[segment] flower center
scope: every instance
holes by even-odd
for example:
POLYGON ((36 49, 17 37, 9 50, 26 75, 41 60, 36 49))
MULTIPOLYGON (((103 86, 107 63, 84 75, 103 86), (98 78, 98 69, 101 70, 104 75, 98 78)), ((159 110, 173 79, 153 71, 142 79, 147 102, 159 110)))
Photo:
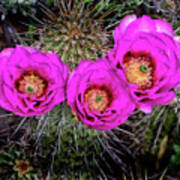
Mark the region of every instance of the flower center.
POLYGON ((112 95, 110 91, 104 86, 92 86, 86 90, 84 94, 84 103, 88 103, 89 110, 92 111, 96 110, 100 113, 102 113, 107 109, 105 108, 109 107, 112 101, 112 95))
POLYGON ((26 163, 23 163, 19 164, 18 168, 19 167, 21 171, 26 171, 28 169, 28 165, 26 163))
POLYGON ((125 69, 126 73, 125 71, 126 78, 129 83, 137 84, 139 89, 143 90, 152 88, 153 84, 154 74, 154 66, 152 57, 149 54, 140 52, 136 53, 128 52, 124 57, 123 62, 125 69))
POLYGON ((27 94, 31 97, 34 96, 39 97, 43 95, 47 88, 47 81, 40 76, 37 72, 33 71, 26 71, 28 72, 24 72, 18 80, 17 79, 15 84, 18 91, 22 93, 27 94))

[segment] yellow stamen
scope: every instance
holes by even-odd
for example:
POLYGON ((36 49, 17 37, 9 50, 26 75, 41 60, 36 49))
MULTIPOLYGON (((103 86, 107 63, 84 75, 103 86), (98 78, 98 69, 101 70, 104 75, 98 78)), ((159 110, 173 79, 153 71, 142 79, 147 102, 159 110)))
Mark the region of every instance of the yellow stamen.
POLYGON ((140 90, 141 89, 148 89, 152 87, 153 85, 153 69, 152 62, 147 60, 143 57, 136 57, 138 58, 132 57, 131 56, 129 60, 124 62, 125 72, 126 77, 129 83, 137 84, 140 90))
POLYGON ((86 103, 87 101, 89 108, 90 111, 96 110, 100 113, 103 113, 107 107, 108 107, 110 103, 110 99, 109 94, 106 89, 103 89, 99 87, 93 87, 95 88, 90 88, 86 90, 84 97, 84 102, 86 103))
POLYGON ((29 96, 33 96, 40 97, 44 92, 47 87, 47 83, 46 82, 42 77, 37 74, 36 74, 33 72, 27 72, 23 74, 16 82, 16 86, 19 92, 20 91, 22 93, 28 94, 29 96))

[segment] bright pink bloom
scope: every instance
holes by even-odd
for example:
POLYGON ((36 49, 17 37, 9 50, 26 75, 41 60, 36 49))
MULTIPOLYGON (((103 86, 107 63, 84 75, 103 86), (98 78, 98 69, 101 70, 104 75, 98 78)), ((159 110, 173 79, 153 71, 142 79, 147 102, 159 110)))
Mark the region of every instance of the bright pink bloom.
POLYGON ((65 100, 65 89, 66 83, 68 76, 68 69, 66 65, 60 60, 56 54, 52 53, 43 54, 43 53, 35 49, 28 47, 18 46, 15 48, 10 48, 3 50, 0 54, 0 106, 7 110, 11 111, 16 114, 22 116, 29 116, 40 115, 45 113, 49 111, 56 105, 60 103, 65 100))
POLYGON ((120 77, 125 80, 133 98, 135 100, 137 107, 147 113, 151 113, 153 105, 163 105, 168 103, 174 99, 175 95, 174 88, 177 87, 180 82, 180 44, 175 40, 173 32, 172 26, 163 20, 153 19, 145 15, 138 19, 135 15, 129 15, 123 18, 119 26, 115 30, 114 35, 114 39, 115 43, 114 48, 108 55, 109 60, 113 66, 117 71, 120 77))
POLYGON ((135 106, 132 102, 127 90, 122 81, 118 79, 116 74, 110 67, 106 59, 100 59, 95 62, 87 60, 82 60, 76 69, 72 73, 68 81, 67 91, 67 95, 68 103, 72 109, 73 112, 75 112, 79 120, 89 127, 94 129, 101 130, 108 130, 113 128, 125 122, 132 111, 134 110, 135 106))

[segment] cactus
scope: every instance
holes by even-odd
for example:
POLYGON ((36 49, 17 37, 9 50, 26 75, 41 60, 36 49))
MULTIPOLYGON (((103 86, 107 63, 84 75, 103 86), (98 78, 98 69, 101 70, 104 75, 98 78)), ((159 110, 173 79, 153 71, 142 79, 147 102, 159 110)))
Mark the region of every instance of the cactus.
POLYGON ((1 18, 3 21, 9 13, 13 14, 17 14, 15 13, 20 12, 22 15, 27 16, 29 12, 31 14, 36 12, 36 9, 32 7, 36 2, 36 0, 2 0, 0 3, 0 12, 2 13, 1 18))
POLYGON ((39 7, 40 5, 42 11, 47 17, 46 21, 42 22, 44 24, 39 28, 35 27, 34 34, 38 35, 38 39, 34 38, 34 41, 27 42, 32 46, 38 49, 45 51, 51 51, 55 52, 69 65, 70 69, 74 68, 78 63, 81 59, 90 59, 94 60, 100 57, 105 56, 108 50, 113 47, 113 43, 112 38, 113 27, 118 24, 121 17, 127 14, 136 11, 129 7, 133 5, 139 5, 141 4, 140 0, 134 2, 134 0, 126 2, 122 2, 119 4, 114 1, 110 2, 109 0, 89 1, 67 0, 69 1, 61 0, 63 1, 57 0, 54 6, 56 13, 55 13, 43 3, 39 2, 39 7))
MULTIPOLYGON (((101 132, 86 128, 83 124, 75 120, 69 108, 64 104, 58 106, 46 115, 25 119, 24 123, 19 121, 19 125, 16 124, 16 128, 13 135, 21 135, 19 140, 16 139, 16 144, 21 144, 21 147, 27 146, 30 148, 24 153, 32 155, 31 160, 33 168, 39 169, 43 175, 43 179, 50 177, 53 179, 94 179, 94 177, 105 179, 110 179, 117 177, 136 179, 146 179, 150 176, 154 175, 146 163, 152 162, 153 170, 158 170, 161 166, 164 157, 167 157, 166 152, 172 151, 171 145, 175 143, 174 140, 178 135, 178 129, 179 125, 178 120, 179 119, 180 99, 179 91, 177 91, 177 101, 173 104, 162 107, 155 107, 152 115, 146 115, 138 110, 122 125, 111 131, 101 132), (150 157, 146 162, 143 160, 150 157)), ((177 24, 177 17, 173 13, 169 17, 164 13, 167 9, 167 7, 157 4, 165 1, 151 1, 154 5, 150 5, 150 0, 146 1, 136 0, 124 1, 117 3, 117 1, 101 0, 97 1, 89 0, 66 0, 60 0, 52 1, 50 0, 46 3, 53 8, 49 9, 43 1, 37 3, 47 18, 37 19, 43 25, 39 26, 30 24, 28 33, 24 36, 29 38, 27 43, 33 47, 46 51, 51 51, 55 52, 69 65, 71 69, 75 67, 81 59, 95 59, 99 57, 105 56, 108 49, 113 48, 112 33, 113 29, 119 22, 122 16, 136 11, 137 7, 142 5, 149 8, 145 9, 148 15, 154 6, 156 13, 150 15, 155 17, 159 16, 162 11, 162 18, 173 19, 172 23, 176 28, 177 24)), ((4 137, 7 139, 12 136, 12 126, 10 131, 7 136, 3 132, 3 128, 0 128, 0 136, 4 137)), ((156 177, 163 177, 167 170, 164 166, 156 177)), ((11 137, 8 144, 1 138, 0 143, 8 146, 14 142, 11 137)), ((143 14, 139 11, 135 14, 143 14)), ((179 31, 177 27, 177 35, 179 31)), ((21 151, 20 148, 16 151, 21 151)))

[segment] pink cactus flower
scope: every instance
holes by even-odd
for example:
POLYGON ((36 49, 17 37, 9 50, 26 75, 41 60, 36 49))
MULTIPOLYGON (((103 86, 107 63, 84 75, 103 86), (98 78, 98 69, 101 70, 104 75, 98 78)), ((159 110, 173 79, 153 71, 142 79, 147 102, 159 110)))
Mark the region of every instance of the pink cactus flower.
POLYGON ((72 73, 68 81, 67 90, 67 96, 68 102, 73 112, 77 114, 78 119, 82 122, 87 126, 94 129, 101 130, 108 130, 116 127, 125 122, 130 114, 134 110, 135 106, 130 97, 126 88, 121 80, 117 76, 113 70, 110 67, 106 59, 100 59, 95 62, 87 60, 82 60, 76 69, 72 73))
POLYGON ((66 65, 60 60, 56 54, 52 53, 43 54, 43 53, 33 48, 20 46, 16 46, 16 48, 10 48, 3 50, 0 54, 0 104, 3 108, 16 114, 22 116, 29 116, 40 115, 45 113, 49 111, 56 105, 60 103, 65 100, 65 88, 68 76, 68 69, 66 65))
POLYGON ((114 37, 114 43, 115 41, 114 49, 108 53, 108 59, 109 61, 117 71, 120 77, 125 80, 127 85, 136 104, 136 106, 146 113, 151 113, 153 105, 163 105, 168 103, 174 99, 175 95, 174 88, 178 87, 180 80, 180 44, 175 39, 171 25, 164 21, 163 20, 153 19, 145 15, 138 19, 135 15, 129 15, 123 18, 119 26, 115 28, 114 37))

